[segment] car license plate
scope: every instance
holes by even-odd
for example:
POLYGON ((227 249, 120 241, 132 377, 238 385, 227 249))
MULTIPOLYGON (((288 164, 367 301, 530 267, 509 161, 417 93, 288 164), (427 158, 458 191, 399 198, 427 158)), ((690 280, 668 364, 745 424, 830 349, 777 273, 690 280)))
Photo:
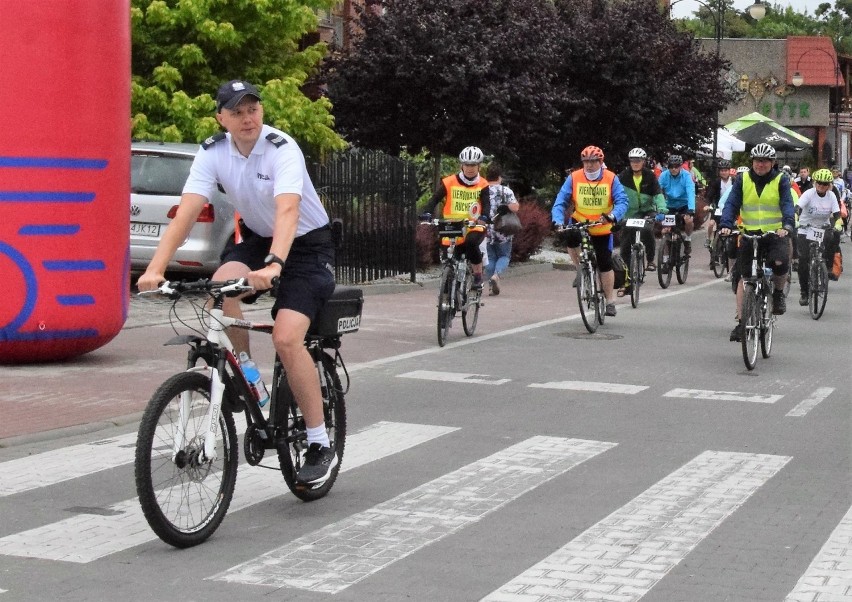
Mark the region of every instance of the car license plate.
POLYGON ((130 234, 132 235, 148 237, 159 237, 161 224, 134 222, 130 222, 130 234))

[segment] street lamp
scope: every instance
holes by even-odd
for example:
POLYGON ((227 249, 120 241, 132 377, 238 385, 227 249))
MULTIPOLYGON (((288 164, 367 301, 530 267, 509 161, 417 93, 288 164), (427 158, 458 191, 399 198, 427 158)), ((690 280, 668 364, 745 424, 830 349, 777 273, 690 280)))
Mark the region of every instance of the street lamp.
MULTIPOLYGON (((797 88, 805 83, 805 79, 799 70, 799 66, 800 62, 804 56, 812 52, 818 51, 823 53, 831 59, 834 67, 834 85, 831 87, 837 87, 841 74, 838 62, 832 54, 821 48, 811 48, 802 54, 797 61, 795 69, 790 82, 797 88)), ((839 99, 835 99, 834 108, 834 123, 835 143, 833 149, 832 163, 836 164, 839 151, 839 99)))
MULTIPOLYGON (((692 0, 708 10, 713 18, 716 44, 716 58, 719 59, 721 55, 721 41, 723 37, 724 16, 726 5, 726 0, 712 0, 712 5, 709 5, 701 0, 692 0)), ((715 122, 713 130, 713 143, 712 147, 713 165, 713 173, 716 175, 718 162, 717 152, 718 150, 718 130, 719 112, 717 109, 715 122)), ((748 9, 750 15, 753 19, 758 20, 762 19, 766 13, 766 6, 762 0, 757 0, 748 9)), ((671 17, 671 7, 684 0, 675 0, 669 3, 669 14, 671 17)))

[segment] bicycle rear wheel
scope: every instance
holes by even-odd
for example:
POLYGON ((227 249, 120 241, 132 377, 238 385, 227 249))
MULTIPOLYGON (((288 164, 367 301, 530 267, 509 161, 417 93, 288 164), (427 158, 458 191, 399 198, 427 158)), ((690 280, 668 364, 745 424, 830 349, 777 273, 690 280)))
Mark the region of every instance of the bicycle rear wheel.
POLYGON ((714 237, 713 244, 711 248, 711 254, 712 270, 716 278, 722 277, 726 268, 725 253, 724 248, 725 242, 724 238, 717 233, 714 237))
POLYGON ((453 268, 448 265, 443 268, 440 280, 437 308, 437 333, 439 346, 443 347, 446 343, 447 338, 452 319, 453 309, 453 291, 452 289, 455 276, 453 268))
POLYGON ((464 303, 462 311, 462 322, 464 331, 467 336, 471 336, 474 334, 478 320, 480 306, 481 290, 477 290, 472 288, 473 278, 472 271, 468 271, 465 283, 465 288, 464 303))
POLYGON ((234 492, 238 462, 239 446, 232 414, 224 402, 219 414, 215 461, 206 461, 202 457, 210 398, 211 380, 199 372, 184 372, 171 377, 160 386, 149 401, 140 424, 135 453, 135 483, 143 513, 152 530, 166 543, 179 548, 190 547, 204 542, 218 527, 226 514, 234 492), (185 433, 183 444, 176 450, 180 431, 185 433), (182 403, 185 421, 181 421, 182 403))
POLYGON ((667 289, 671 281, 671 257, 670 252, 672 244, 668 235, 664 235, 657 250, 657 269, 658 281, 662 289, 667 289), (665 260, 666 256, 669 259, 665 260))
POLYGON ((743 296, 742 312, 741 317, 742 331, 741 335, 742 351, 743 360, 748 370, 753 370, 755 366, 757 357, 759 332, 760 332, 760 314, 761 310, 758 305, 758 300, 754 285, 750 283, 745 285, 743 296))
POLYGON ((815 252, 816 259, 812 260, 810 272, 810 288, 809 313, 814 320, 818 320, 823 314, 827 300, 827 291, 828 285, 827 268, 820 252, 815 252))
POLYGON ((593 333, 596 331, 598 324, 596 315, 597 307, 597 297, 592 278, 592 273, 588 266, 580 266, 580 278, 576 289, 579 307, 582 320, 588 332, 593 333))
MULTIPOLYGON (((328 478, 320 483, 304 484, 297 481, 296 477, 304 461, 304 455, 308 447, 304 419, 292 395, 287 395, 287 427, 286 440, 281 442, 277 449, 282 473, 287 486, 296 497, 304 501, 314 501, 327 495, 336 480, 343 461, 346 435, 346 412, 344 394, 337 372, 335 360, 325 352, 321 352, 322 358, 322 373, 321 386, 325 426, 328 433, 330 445, 337 455, 338 463, 331 471, 328 478)), ((289 386, 282 373, 279 391, 289 386)))

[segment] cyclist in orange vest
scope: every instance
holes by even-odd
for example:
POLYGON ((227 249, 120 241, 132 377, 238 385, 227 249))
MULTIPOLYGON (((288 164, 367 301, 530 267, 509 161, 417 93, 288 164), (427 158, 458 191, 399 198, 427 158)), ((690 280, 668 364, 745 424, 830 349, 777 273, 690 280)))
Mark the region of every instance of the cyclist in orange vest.
POLYGON ((433 207, 433 214, 437 213, 439 205, 443 205, 441 214, 444 220, 461 222, 467 220, 476 220, 479 225, 467 228, 462 241, 456 244, 455 251, 457 257, 463 252, 471 263, 474 279, 473 286, 482 288, 483 258, 480 246, 485 237, 485 218, 490 215, 490 198, 488 181, 478 173, 485 154, 477 147, 471 146, 462 150, 459 156, 461 168, 458 173, 445 177, 441 181, 427 206, 433 207))
MULTIPOLYGON (((589 229, 601 277, 601 281, 606 299, 606 316, 616 316, 616 310, 613 300, 614 278, 612 259, 613 240, 611 232, 612 224, 624 218, 628 209, 629 201, 623 186, 614 173, 603 167, 604 153, 598 146, 587 146, 581 153, 582 168, 574 171, 568 176, 557 196, 552 209, 552 220, 557 227, 563 225, 570 205, 573 209, 570 218, 571 222, 597 221, 603 219, 604 223, 589 229)), ((574 265, 579 265, 579 248, 581 241, 578 231, 568 231, 567 246, 574 265)))

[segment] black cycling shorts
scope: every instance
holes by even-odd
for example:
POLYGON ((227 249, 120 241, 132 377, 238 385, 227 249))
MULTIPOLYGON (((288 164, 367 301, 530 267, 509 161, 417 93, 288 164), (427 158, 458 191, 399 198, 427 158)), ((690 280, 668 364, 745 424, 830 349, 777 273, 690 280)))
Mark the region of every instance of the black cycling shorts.
MULTIPOLYGON (((331 296, 335 288, 334 271, 334 247, 329 226, 325 226, 295 238, 282 271, 275 303, 272 309, 273 320, 279 309, 290 309, 303 314, 313 321, 321 308, 331 296)), ((236 245, 222 256, 222 263, 233 261, 242 263, 254 271, 264 267, 264 259, 269 254, 272 238, 261 237, 247 231, 242 242, 236 245)), ((246 303, 253 303, 262 292, 242 300, 246 303)))

